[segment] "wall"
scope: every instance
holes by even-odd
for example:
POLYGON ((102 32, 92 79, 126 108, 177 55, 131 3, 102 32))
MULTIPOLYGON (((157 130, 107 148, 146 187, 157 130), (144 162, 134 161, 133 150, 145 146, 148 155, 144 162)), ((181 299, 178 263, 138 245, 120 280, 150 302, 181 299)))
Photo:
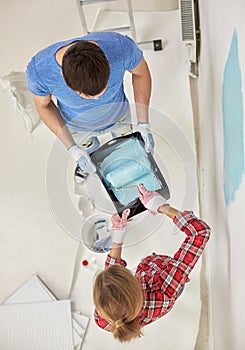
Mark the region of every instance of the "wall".
POLYGON ((243 249, 245 242, 244 228, 245 220, 244 210, 245 204, 244 153, 244 123, 243 119, 245 75, 245 29, 244 18, 245 4, 243 0, 236 0, 231 3, 229 0, 200 1, 201 49, 200 74, 198 85, 199 101, 199 118, 200 178, 201 186, 200 191, 202 215, 208 221, 212 228, 212 235, 208 252, 208 265, 210 281, 211 313, 210 325, 213 338, 209 348, 217 350, 240 350, 244 348, 245 340, 244 326, 245 322, 245 286, 241 278, 244 274, 245 263, 243 256, 243 249))

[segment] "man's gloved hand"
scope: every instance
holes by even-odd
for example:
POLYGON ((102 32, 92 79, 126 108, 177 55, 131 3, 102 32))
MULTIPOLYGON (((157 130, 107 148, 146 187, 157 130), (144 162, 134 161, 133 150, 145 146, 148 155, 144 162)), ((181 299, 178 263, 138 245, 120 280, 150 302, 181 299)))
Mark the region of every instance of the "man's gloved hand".
POLYGON ((149 123, 145 122, 138 122, 137 124, 136 131, 140 132, 141 135, 145 143, 145 149, 147 153, 151 152, 152 153, 154 149, 154 140, 152 135, 149 131, 149 123))
POLYGON ((96 171, 96 167, 95 166, 92 162, 90 157, 87 152, 80 147, 76 144, 75 143, 70 147, 69 146, 68 151, 72 157, 76 162, 79 166, 82 171, 86 173, 93 173, 96 171))
POLYGON ((128 217, 130 213, 130 209, 126 209, 122 214, 122 217, 120 217, 118 213, 114 214, 111 219, 112 223, 112 228, 114 231, 113 239, 113 243, 117 243, 118 245, 122 245, 123 242, 126 229, 127 221, 127 217, 128 217))
POLYGON ((138 190, 140 194, 140 196, 139 198, 143 205, 148 209, 151 214, 156 214, 158 211, 159 207, 164 206, 169 206, 169 205, 164 197, 163 197, 158 193, 154 191, 149 191, 145 188, 143 184, 139 184, 138 186, 138 190))

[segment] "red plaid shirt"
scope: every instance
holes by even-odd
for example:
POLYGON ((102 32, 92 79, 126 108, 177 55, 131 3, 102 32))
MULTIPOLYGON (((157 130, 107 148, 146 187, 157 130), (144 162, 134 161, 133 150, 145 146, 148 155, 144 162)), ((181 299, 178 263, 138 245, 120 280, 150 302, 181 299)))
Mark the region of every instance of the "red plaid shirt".
MULTIPOLYGON (((158 319, 168 313, 172 308, 185 284, 189 280, 188 276, 201 255, 205 246, 209 239, 210 235, 210 228, 206 223, 196 217, 193 212, 185 211, 176 215, 173 221, 181 231, 183 231, 187 236, 178 251, 175 253, 173 258, 163 255, 153 254, 144 258, 138 266, 135 275, 139 280, 142 286, 144 297, 144 302, 142 310, 139 315, 140 323, 144 326, 158 319)), ((108 331, 111 330, 110 324, 104 319, 100 317, 95 310, 94 318, 98 326, 108 331)), ((127 265, 126 261, 122 259, 113 259, 108 254, 105 264, 106 268, 113 264, 125 266, 127 265)))

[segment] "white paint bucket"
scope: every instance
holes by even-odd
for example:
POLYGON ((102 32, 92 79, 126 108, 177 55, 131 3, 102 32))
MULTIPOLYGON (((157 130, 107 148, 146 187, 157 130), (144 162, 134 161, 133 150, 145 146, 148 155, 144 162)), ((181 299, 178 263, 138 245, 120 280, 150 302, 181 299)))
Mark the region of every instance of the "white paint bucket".
POLYGON ((99 220, 106 220, 108 226, 108 230, 112 229, 111 228, 111 215, 104 213, 97 213, 87 217, 84 221, 83 224, 81 231, 81 240, 85 247, 89 249, 90 251, 101 254, 106 253, 108 253, 110 249, 109 250, 109 247, 107 251, 98 251, 94 248, 95 234, 96 234, 95 227, 95 223, 99 220))

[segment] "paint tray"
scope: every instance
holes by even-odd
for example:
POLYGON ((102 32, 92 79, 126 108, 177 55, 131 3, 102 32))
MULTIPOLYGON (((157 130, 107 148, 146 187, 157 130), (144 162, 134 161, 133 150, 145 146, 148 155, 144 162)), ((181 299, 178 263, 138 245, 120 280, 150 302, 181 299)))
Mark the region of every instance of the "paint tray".
POLYGON ((97 173, 112 201, 118 213, 121 214, 126 209, 130 208, 130 217, 140 213, 146 210, 139 199, 139 193, 136 186, 142 182, 148 190, 153 190, 161 194, 164 198, 169 199, 170 195, 168 187, 166 182, 152 155, 144 150, 144 142, 139 131, 131 134, 113 139, 104 144, 90 155, 92 160, 96 167, 97 173))

